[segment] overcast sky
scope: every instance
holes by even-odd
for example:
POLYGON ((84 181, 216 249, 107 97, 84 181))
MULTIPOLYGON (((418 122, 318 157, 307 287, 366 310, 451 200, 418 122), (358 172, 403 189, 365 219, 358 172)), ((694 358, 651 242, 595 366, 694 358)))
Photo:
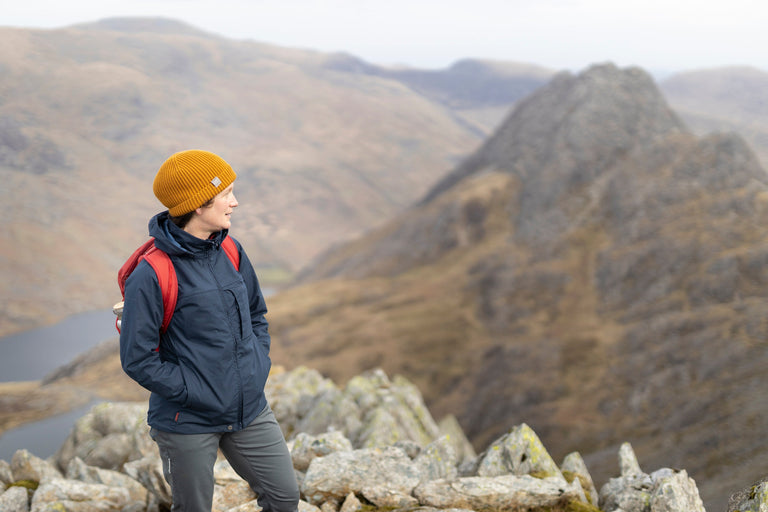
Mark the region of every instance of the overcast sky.
POLYGON ((51 28, 116 16, 160 16, 181 20, 205 30, 236 39, 248 39, 285 46, 347 52, 378 65, 401 64, 426 68, 443 68, 462 58, 484 58, 537 64, 548 68, 578 71, 594 63, 610 61, 620 66, 637 65, 657 74, 678 71, 734 65, 749 65, 768 72, 768 0, 464 0, 36 0, 4 1, 0 26, 51 28))

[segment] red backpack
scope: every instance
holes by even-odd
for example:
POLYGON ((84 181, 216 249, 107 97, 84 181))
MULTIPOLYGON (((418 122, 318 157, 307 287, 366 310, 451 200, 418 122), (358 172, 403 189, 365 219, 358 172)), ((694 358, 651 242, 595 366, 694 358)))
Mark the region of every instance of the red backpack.
MULTIPOLYGON (((154 243, 154 237, 150 239, 136 249, 120 269, 118 273, 118 282, 123 300, 113 307, 113 312, 117 315, 116 322, 116 327, 119 333, 125 296, 125 283, 128 277, 142 260, 146 260, 153 268, 157 275, 162 295, 164 310, 163 320, 160 332, 164 333, 167 329, 174 312, 178 296, 178 283, 176 273, 170 257, 163 251, 157 248, 154 243)), ((239 252, 232 238, 227 236, 223 241, 221 246, 235 268, 239 270, 240 257, 239 252)))

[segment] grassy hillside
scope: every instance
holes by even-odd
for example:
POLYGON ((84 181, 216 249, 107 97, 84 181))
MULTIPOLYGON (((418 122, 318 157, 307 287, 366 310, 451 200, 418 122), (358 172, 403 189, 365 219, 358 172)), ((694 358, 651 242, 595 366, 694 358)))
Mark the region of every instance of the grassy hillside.
MULTIPOLYGON (((78 311, 110 307, 116 299, 115 270, 132 249, 145 239, 147 219, 162 208, 151 193, 151 181, 166 156, 181 149, 204 148, 221 154, 238 172, 237 192, 241 204, 234 217, 233 234, 244 243, 267 285, 279 285, 324 248, 369 230, 409 205, 478 144, 508 106, 482 104, 483 108, 497 111, 486 124, 477 115, 473 119, 385 74, 338 69, 336 56, 217 37, 169 20, 120 19, 56 30, 0 29, 0 168, 2 213, 10 220, 0 239, 0 335, 47 323, 78 311)), ((486 74, 512 83, 520 77, 486 65, 486 74)))
POLYGON ((641 458, 653 466, 684 467, 695 478, 708 505, 723 506, 728 494, 762 476, 762 433, 768 425, 763 399, 766 327, 764 312, 768 291, 761 267, 768 251, 768 178, 744 140, 734 135, 695 136, 676 118, 648 76, 636 69, 620 70, 604 65, 575 76, 560 75, 525 100, 481 148, 432 189, 424 201, 368 235, 328 252, 308 268, 300 285, 280 293, 270 301, 275 360, 288 365, 311 364, 340 382, 373 365, 416 382, 436 416, 454 413, 478 448, 522 420, 534 428, 557 457, 579 449, 599 480, 612 476, 619 442, 630 440, 641 458))

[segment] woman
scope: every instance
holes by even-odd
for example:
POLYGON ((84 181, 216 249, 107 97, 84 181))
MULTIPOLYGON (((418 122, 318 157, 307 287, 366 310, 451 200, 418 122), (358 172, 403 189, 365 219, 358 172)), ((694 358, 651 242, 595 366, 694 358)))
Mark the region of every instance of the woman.
POLYGON ((170 324, 162 335, 163 304, 157 276, 149 263, 142 261, 125 282, 125 303, 121 325, 120 350, 123 371, 151 392, 148 415, 150 434, 159 447, 164 475, 172 490, 173 510, 211 512, 214 485, 213 470, 218 448, 258 495, 258 504, 266 511, 297 511, 299 492, 286 442, 265 397, 264 387, 270 368, 270 343, 265 304, 254 269, 239 243, 234 241, 240 256, 239 271, 221 247, 231 225, 231 214, 238 205, 233 190, 236 175, 228 163, 215 154, 200 150, 189 150, 173 154, 160 168, 153 183, 154 194, 168 210, 153 217, 148 226, 157 248, 169 255, 178 278, 178 299, 170 324))

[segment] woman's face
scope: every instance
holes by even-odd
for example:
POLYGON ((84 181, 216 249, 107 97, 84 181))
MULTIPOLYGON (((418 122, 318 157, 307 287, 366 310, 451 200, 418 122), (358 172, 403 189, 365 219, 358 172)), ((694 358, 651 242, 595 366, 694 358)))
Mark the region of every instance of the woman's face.
POLYGON ((209 206, 204 206, 196 209, 196 215, 192 218, 185 228, 185 230, 197 237, 205 239, 209 238, 211 234, 230 228, 232 211, 238 206, 238 202, 234 194, 234 184, 232 184, 215 196, 209 206))

